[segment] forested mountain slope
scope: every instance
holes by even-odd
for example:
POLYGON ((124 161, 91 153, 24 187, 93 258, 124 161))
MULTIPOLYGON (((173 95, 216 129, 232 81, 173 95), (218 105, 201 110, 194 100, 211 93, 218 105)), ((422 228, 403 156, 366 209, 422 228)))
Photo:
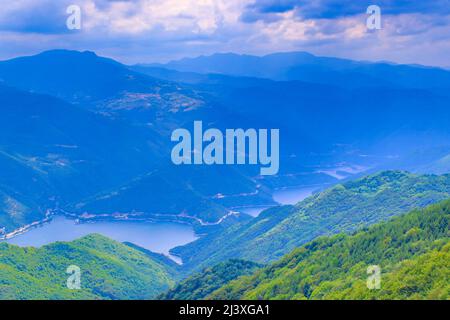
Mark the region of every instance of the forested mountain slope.
POLYGON ((204 265, 208 266, 232 258, 240 258, 263 263, 275 260, 299 246, 320 236, 329 235, 344 232, 352 232, 364 227, 430 204, 438 202, 450 197, 450 175, 417 175, 399 171, 386 171, 353 181, 346 182, 316 194, 293 206, 285 206, 266 210, 253 220, 232 226, 223 232, 210 235, 199 239, 183 247, 174 248, 173 252, 182 256, 187 266, 194 269, 204 265))
POLYGON ((332 84, 355 87, 366 86, 376 86, 397 85, 407 87, 435 89, 440 88, 450 88, 450 72, 442 68, 428 67, 417 65, 406 65, 384 62, 354 61, 340 58, 316 56, 306 52, 282 52, 262 56, 242 55, 230 53, 222 53, 172 61, 166 64, 155 64, 150 66, 185 72, 209 74, 214 73, 238 76, 265 78, 276 80, 300 80, 310 82, 332 84))
MULTIPOLYGON (((135 219, 153 219, 180 220, 184 222, 214 224, 237 207, 275 204, 271 196, 274 188, 319 183, 335 184, 338 179, 328 172, 347 166, 361 168, 376 167, 390 159, 396 159, 415 151, 438 147, 450 150, 448 95, 433 84, 446 83, 449 72, 414 66, 394 66, 319 58, 306 54, 281 54, 255 60, 258 67, 265 58, 272 73, 284 74, 298 63, 303 67, 310 63, 315 67, 308 69, 313 77, 304 79, 276 77, 272 80, 219 75, 201 75, 199 82, 187 84, 177 77, 166 80, 147 75, 145 67, 132 70, 119 62, 88 52, 54 50, 32 56, 0 61, 0 105, 3 122, 0 143, 0 162, 8 168, 0 177, 0 228, 7 232, 43 217, 47 210, 61 209, 78 217, 85 213, 90 217, 112 218, 117 215, 135 219), (277 176, 259 177, 259 166, 175 166, 169 157, 174 143, 169 139, 173 130, 179 128, 192 130, 193 120, 203 120, 204 129, 258 128, 278 128, 280 132, 280 171, 277 176), (348 82, 319 83, 309 80, 320 78, 324 71, 334 73, 345 73, 348 82), (390 75, 400 75, 403 70, 410 75, 412 81, 386 82, 390 75), (362 76, 365 80, 356 88, 338 84, 358 81, 362 76), (18 219, 10 219, 12 212, 18 219)), ((225 56, 233 65, 247 66, 233 61, 243 57, 225 56)), ((439 157, 437 167, 446 169, 445 158, 439 157)))
POLYGON ((150 299, 165 291, 174 284, 173 275, 161 259, 155 259, 142 252, 99 235, 91 235, 71 242, 58 242, 38 248, 22 248, 4 243, 0 243, 0 299, 150 299), (66 273, 67 268, 72 265, 79 266, 81 273, 81 290, 68 290, 67 283, 70 274, 66 273))
POLYGON ((200 300, 205 298, 211 293, 235 279, 241 276, 251 274, 262 266, 253 262, 235 259, 233 259, 219 264, 212 267, 206 268, 200 272, 193 275, 183 280, 174 287, 164 294, 158 297, 159 299, 166 300, 200 300))

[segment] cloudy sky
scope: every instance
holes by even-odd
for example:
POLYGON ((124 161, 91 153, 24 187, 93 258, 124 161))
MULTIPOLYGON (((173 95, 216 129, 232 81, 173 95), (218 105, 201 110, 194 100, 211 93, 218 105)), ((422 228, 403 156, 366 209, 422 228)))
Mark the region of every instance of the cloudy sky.
POLYGON ((0 0, 0 59, 32 54, 46 50, 59 48, 94 51, 101 55, 112 57, 126 63, 166 61, 183 57, 220 52, 231 52, 261 55, 281 51, 307 51, 318 55, 343 57, 362 60, 387 60, 402 63, 416 63, 450 67, 450 0, 239 0, 13 0, 0 0), (381 9, 382 30, 369 30, 365 24, 368 16, 366 12, 369 5, 378 5, 381 9), (67 9, 71 5, 77 5, 81 8, 82 30, 69 30, 66 25, 67 9))

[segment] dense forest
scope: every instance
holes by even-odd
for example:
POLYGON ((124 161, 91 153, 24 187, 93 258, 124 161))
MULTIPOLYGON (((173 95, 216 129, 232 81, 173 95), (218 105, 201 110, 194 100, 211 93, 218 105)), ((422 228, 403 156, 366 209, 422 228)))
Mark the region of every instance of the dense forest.
POLYGON ((167 300, 200 300, 205 298, 210 294, 238 277, 251 274, 262 266, 253 262, 236 259, 232 259, 228 261, 221 263, 212 267, 206 268, 201 272, 197 273, 181 282, 175 287, 159 297, 160 299, 167 300))
POLYGON ((38 248, 24 248, 0 242, 0 299, 262 299, 449 299, 450 284, 449 280, 449 225, 450 199, 422 208, 450 196, 450 175, 416 175, 395 171, 384 172, 342 184, 315 195, 294 206, 285 206, 269 209, 256 218, 202 238, 189 248, 196 248, 200 243, 204 246, 197 259, 210 252, 211 256, 205 258, 203 269, 192 274, 191 261, 180 267, 166 257, 146 250, 130 243, 119 243, 99 235, 92 235, 70 242, 58 242, 38 248), (71 264, 81 268, 81 290, 67 289, 67 269, 71 264), (368 267, 375 265, 381 269, 381 289, 369 290, 366 285, 368 267), (241 256, 252 256, 255 260, 239 260, 241 256), (279 259, 275 258, 285 251, 289 251, 279 259), (274 248, 266 247, 270 242, 274 248), (209 239, 211 244, 203 242, 209 239))
POLYGON ((183 247, 175 248, 173 252, 182 256, 187 268, 197 269, 208 266, 233 258, 238 258, 263 263, 275 261, 299 246, 320 236, 327 235, 332 235, 343 232, 353 232, 370 225, 410 211, 416 208, 420 208, 441 201, 450 197, 450 175, 418 175, 400 171, 385 171, 355 180, 346 182, 316 194, 293 206, 286 206, 269 209, 261 213, 257 218, 233 225, 225 230, 199 239, 183 247))
POLYGON ((4 243, 0 243, 0 299, 151 299, 174 284, 173 276, 167 271, 164 264, 137 250, 99 235, 90 235, 72 242, 58 242, 38 248, 22 248, 4 243), (70 275, 66 271, 71 264, 79 267, 81 272, 81 290, 68 289, 67 280, 70 275))

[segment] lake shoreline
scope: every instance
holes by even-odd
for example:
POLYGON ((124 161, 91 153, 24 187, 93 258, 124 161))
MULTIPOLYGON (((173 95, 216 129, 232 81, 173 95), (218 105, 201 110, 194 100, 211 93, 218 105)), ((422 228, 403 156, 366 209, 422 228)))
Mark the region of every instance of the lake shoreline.
POLYGON ((37 248, 57 242, 68 242, 75 241, 91 234, 99 234, 121 243, 131 243, 137 246, 155 253, 163 255, 180 265, 182 264, 182 260, 178 257, 170 252, 172 248, 190 243, 200 238, 193 227, 185 223, 171 222, 137 221, 111 219, 100 221, 83 221, 79 219, 61 214, 55 214, 46 219, 21 228, 14 233, 10 233, 8 238, 0 240, 0 242, 4 242, 21 247, 32 247, 37 248))
POLYGON ((29 224, 16 229, 9 233, 7 233, 0 237, 0 241, 5 241, 9 240, 26 233, 27 232, 31 230, 32 230, 52 221, 52 217, 56 214, 51 210, 47 210, 45 218, 41 220, 33 222, 29 224))
POLYGON ((87 235, 86 230, 93 230, 89 233, 98 233, 120 242, 129 242, 135 245, 156 253, 162 254, 179 265, 183 264, 181 258, 171 252, 173 248, 186 245, 203 237, 204 233, 199 232, 198 228, 218 225, 231 216, 243 214, 255 218, 262 212, 273 207, 296 204, 325 187, 324 185, 301 185, 274 189, 272 195, 275 203, 237 206, 229 208, 228 212, 215 222, 206 222, 197 217, 184 214, 146 214, 140 212, 105 214, 78 214, 61 209, 53 210, 47 210, 44 220, 34 222, 13 231, 0 238, 1 242, 5 241, 20 246, 36 246, 35 243, 41 243, 37 247, 59 241, 72 241, 87 235), (53 222, 68 234, 61 234, 61 230, 50 227, 48 229, 51 241, 45 234, 41 234, 37 239, 35 235, 31 235, 22 240, 16 241, 17 238, 53 222), (189 227, 190 237, 186 233, 186 229, 182 229, 176 234, 169 234, 182 225, 189 227), (70 221, 70 226, 61 224, 60 218, 70 221), (131 225, 118 227, 113 225, 115 223, 130 223, 131 225), (86 233, 73 236, 82 230, 86 233), (144 235, 143 231, 146 228, 150 228, 144 235), (84 226, 77 229, 77 225, 84 226), (123 234, 129 232, 128 237, 123 234), (178 243, 173 241, 179 239, 178 243), (138 227, 132 225, 139 225, 138 227))
MULTIPOLYGON (((266 204, 237 206, 233 206, 230 211, 215 222, 206 222, 197 217, 191 216, 184 214, 160 214, 154 213, 142 218, 138 218, 135 213, 107 214, 89 214, 81 215, 60 209, 56 210, 47 210, 45 218, 39 221, 36 221, 16 229, 4 235, 0 236, 0 241, 10 240, 27 232, 52 221, 53 217, 60 216, 66 217, 70 219, 75 220, 79 223, 113 222, 122 221, 150 223, 177 223, 191 226, 195 229, 196 225, 205 226, 212 226, 220 224, 227 218, 234 214, 243 213, 254 217, 258 216, 244 212, 253 209, 263 211, 274 207, 291 204, 280 202, 275 200, 276 194, 288 191, 297 193, 298 190, 307 191, 312 191, 304 196, 299 197, 300 200, 294 202, 299 202, 311 195, 316 191, 320 190, 325 185, 300 185, 298 186, 292 186, 274 189, 272 195, 276 204, 266 204)), ((197 237, 201 235, 196 233, 197 237)))

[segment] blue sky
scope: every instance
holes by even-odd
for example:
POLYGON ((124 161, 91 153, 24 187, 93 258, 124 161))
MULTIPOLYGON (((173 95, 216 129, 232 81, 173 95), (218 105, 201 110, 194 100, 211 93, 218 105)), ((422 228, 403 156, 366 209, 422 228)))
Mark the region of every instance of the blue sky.
POLYGON ((307 51, 318 55, 343 57, 361 60, 387 60, 402 63, 416 63, 450 67, 450 0, 371 0, 216 0, 18 0, 12 1, 0 0, 0 60, 22 55, 28 55, 51 49, 61 48, 80 50, 91 50, 127 63, 165 61, 190 56, 220 52, 231 52, 261 55, 281 51, 307 51), (82 29, 77 32, 66 29, 67 7, 74 4, 82 8, 82 29), (382 30, 368 30, 366 26, 366 8, 374 4, 381 8, 382 30))

